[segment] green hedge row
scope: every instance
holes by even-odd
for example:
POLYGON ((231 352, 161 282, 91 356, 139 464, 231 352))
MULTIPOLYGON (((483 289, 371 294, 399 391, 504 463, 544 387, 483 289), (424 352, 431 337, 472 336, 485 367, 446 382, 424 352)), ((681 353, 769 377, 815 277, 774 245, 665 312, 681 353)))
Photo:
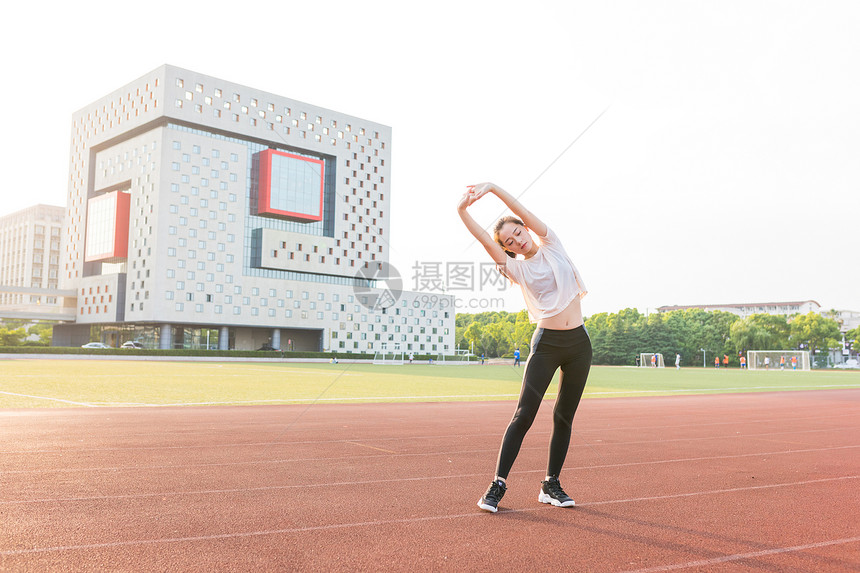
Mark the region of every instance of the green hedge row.
POLYGON ((177 349, 88 349, 76 347, 33 347, 16 346, 12 347, 0 347, 0 353, 13 354, 60 354, 138 356, 189 356, 212 357, 242 357, 265 358, 332 358, 373 359, 373 354, 317 352, 292 352, 270 351, 177 349))
MULTIPOLYGON (((299 358, 307 358, 369 360, 374 359, 374 354, 364 353, 322 352, 295 351, 291 352, 269 351, 173 349, 168 350, 156 349, 88 349, 76 347, 13 346, 0 347, 0 354, 34 354, 97 355, 136 356, 165 356, 256 358, 280 358, 284 359, 299 358)), ((415 360, 423 360, 436 359, 436 355, 415 355, 415 360)))

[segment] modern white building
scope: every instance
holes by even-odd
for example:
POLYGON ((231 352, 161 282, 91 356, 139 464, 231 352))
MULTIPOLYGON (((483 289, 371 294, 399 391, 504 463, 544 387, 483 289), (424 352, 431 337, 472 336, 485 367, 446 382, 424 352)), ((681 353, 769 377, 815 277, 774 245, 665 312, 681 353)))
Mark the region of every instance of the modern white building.
POLYGON ((391 127, 180 68, 164 65, 73 114, 69 184, 60 287, 77 293, 76 324, 56 327, 54 336, 67 345, 89 340, 93 325, 100 325, 100 338, 113 346, 132 338, 158 348, 205 347, 255 349, 268 345, 277 349, 374 353, 388 347, 418 354, 454 353, 454 298, 401 291, 402 281, 388 265, 391 192, 391 127))
POLYGON ((65 208, 40 204, 0 217, 0 316, 13 317, 20 313, 33 312, 37 310, 46 315, 62 311, 63 302, 56 292, 60 278, 61 238, 65 208))

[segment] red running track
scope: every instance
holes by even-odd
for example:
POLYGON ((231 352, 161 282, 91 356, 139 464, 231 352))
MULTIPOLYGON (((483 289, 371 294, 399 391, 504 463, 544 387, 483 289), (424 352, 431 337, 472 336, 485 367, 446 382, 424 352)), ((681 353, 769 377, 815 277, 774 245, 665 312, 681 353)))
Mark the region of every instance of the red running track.
POLYGON ((546 461, 552 404, 545 403, 509 478, 509 489, 497 515, 479 511, 475 503, 491 479, 501 435, 514 407, 512 402, 178 408, 0 410, 0 570, 5 571, 287 571, 775 571, 846 572, 860 569, 860 389, 827 391, 589 400, 582 403, 562 483, 579 505, 568 510, 539 504, 536 500, 546 461))

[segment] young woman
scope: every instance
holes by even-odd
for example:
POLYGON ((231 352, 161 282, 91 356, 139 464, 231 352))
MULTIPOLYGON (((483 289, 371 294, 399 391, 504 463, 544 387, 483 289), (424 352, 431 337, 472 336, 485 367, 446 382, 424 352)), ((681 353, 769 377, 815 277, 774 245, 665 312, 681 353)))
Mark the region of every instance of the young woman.
POLYGON ((592 352, 590 340, 584 328, 580 300, 587 292, 581 277, 552 230, 508 193, 491 182, 468 187, 458 206, 458 213, 471 234, 482 244, 503 275, 521 287, 531 321, 537 324, 524 372, 522 388, 514 415, 503 437, 493 481, 477 503, 481 509, 495 513, 507 487, 506 480, 526 434, 534 420, 545 393, 557 369, 561 369, 559 389, 553 413, 553 423, 546 478, 542 482, 538 501, 560 507, 571 507, 575 503, 560 486, 559 477, 570 442, 573 419, 584 389, 591 364, 592 352), (504 217, 496 223, 493 238, 472 218, 466 209, 485 195, 495 194, 517 217, 504 217), (539 242, 535 242, 529 230, 537 235, 539 242))

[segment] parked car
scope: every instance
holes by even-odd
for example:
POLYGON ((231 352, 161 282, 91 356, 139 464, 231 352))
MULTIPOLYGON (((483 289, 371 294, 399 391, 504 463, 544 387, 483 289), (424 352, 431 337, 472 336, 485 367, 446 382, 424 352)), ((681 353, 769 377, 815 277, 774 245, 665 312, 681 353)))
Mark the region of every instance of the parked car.
POLYGON ((134 341, 127 341, 122 344, 120 348, 125 349, 143 349, 143 345, 141 343, 134 341))
POLYGON ((100 342, 91 342, 81 346, 81 348, 94 349, 107 349, 111 348, 110 346, 100 342))

